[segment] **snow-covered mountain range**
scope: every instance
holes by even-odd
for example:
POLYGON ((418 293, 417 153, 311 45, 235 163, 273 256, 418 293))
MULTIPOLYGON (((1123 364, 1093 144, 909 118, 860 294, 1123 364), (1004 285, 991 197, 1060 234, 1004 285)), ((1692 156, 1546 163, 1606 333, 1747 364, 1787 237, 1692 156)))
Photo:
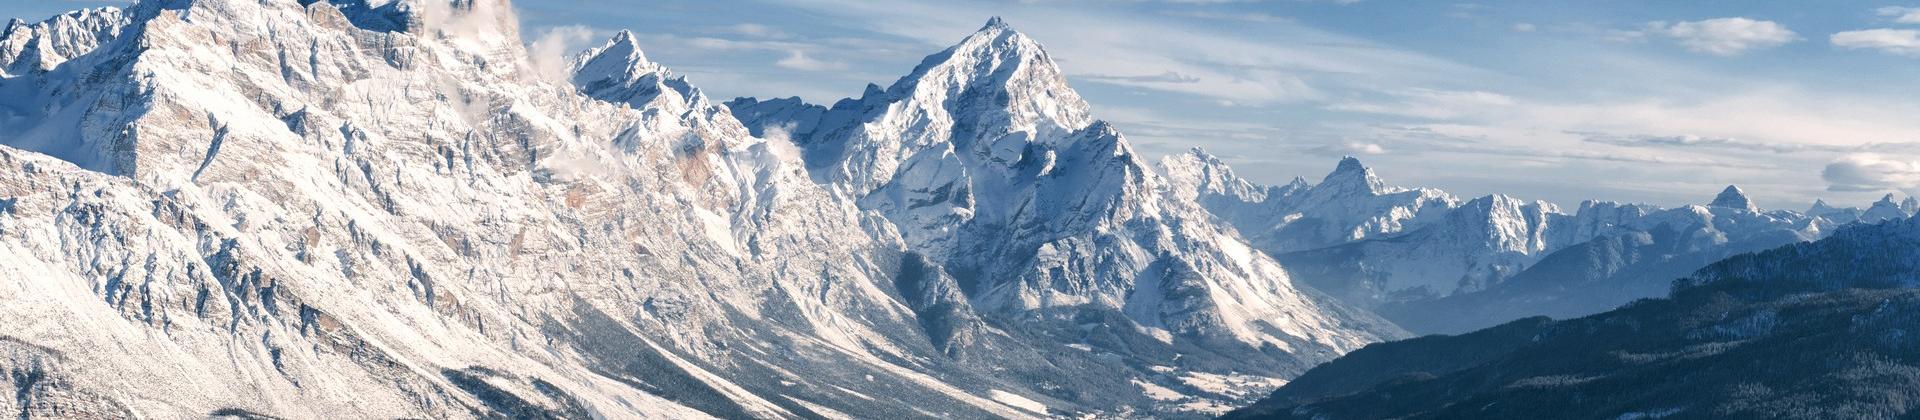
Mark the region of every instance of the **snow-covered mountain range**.
POLYGON ((1920 203, 1887 199, 1863 211, 1818 204, 1809 212, 1761 211, 1733 187, 1707 205, 1676 208, 1589 201, 1575 212, 1499 195, 1465 200, 1438 190, 1393 188, 1351 157, 1319 182, 1266 187, 1238 177, 1219 159, 1197 150, 1150 164, 1115 126, 1097 118, 1041 44, 996 17, 893 82, 826 106, 790 99, 712 101, 692 81, 649 59, 632 33, 623 32, 557 66, 529 53, 508 0, 143 0, 126 8, 81 10, 37 22, 13 21, 0 34, 0 355, 13 394, 0 407, 25 417, 874 418, 1201 417, 1251 401, 1316 365, 1372 343, 1524 316, 1602 311, 1725 255, 1823 236, 1843 224, 1909 217, 1920 203))
POLYGON ((996 19, 951 49, 928 57, 912 73, 885 89, 871 88, 862 98, 843 100, 824 112, 782 113, 791 102, 772 102, 775 111, 765 112, 749 97, 727 104, 751 126, 764 130, 808 126, 805 136, 794 137, 821 184, 894 222, 909 247, 942 265, 982 312, 1023 314, 1056 310, 1113 312, 1137 323, 1150 336, 1204 337, 1217 346, 1337 352, 1365 342, 1354 337, 1313 333, 1338 330, 1353 320, 1322 315, 1339 309, 1322 307, 1293 285, 1275 263, 1211 222, 1202 209, 1188 201, 1168 199, 1164 180, 1149 168, 1122 135, 1109 124, 1095 119, 1039 44, 996 19))
POLYGON ((1904 218, 1914 214, 1911 198, 1897 205, 1891 195, 1866 210, 1832 208, 1821 201, 1810 212, 1762 211, 1739 188, 1729 186, 1706 204, 1669 209, 1649 205, 1588 201, 1570 214, 1547 202, 1529 202, 1498 194, 1465 201, 1439 190, 1389 187, 1354 157, 1345 158, 1317 185, 1298 179, 1284 186, 1264 186, 1238 177, 1221 159, 1197 149, 1161 160, 1177 194, 1197 203, 1279 260, 1299 280, 1357 305, 1369 308, 1416 333, 1465 332, 1536 314, 1569 317, 1599 312, 1637 299, 1664 295, 1670 281, 1727 256, 1820 238, 1843 224, 1904 218))
POLYGON ((565 74, 550 74, 531 61, 506 0, 145 0, 125 10, 99 9, 8 25, 0 51, 0 288, 0 345, 15 394, 6 408, 34 417, 265 415, 284 417, 890 417, 1189 416, 1220 412, 1338 354, 1405 333, 1369 313, 1295 284, 1280 265, 1218 224, 1199 205, 1178 199, 1112 126, 1094 119, 1039 44, 996 19, 893 84, 828 108, 789 102, 715 104, 687 80, 649 60, 625 32, 580 56, 565 74))

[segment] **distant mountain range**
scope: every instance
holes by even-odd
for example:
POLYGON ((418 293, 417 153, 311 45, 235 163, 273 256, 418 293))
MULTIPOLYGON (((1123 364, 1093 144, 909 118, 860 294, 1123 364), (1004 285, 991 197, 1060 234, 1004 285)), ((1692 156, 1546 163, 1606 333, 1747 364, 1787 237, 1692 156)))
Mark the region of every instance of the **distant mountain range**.
POLYGON ((1821 238, 1842 225, 1906 218, 1915 213, 1915 199, 1896 205, 1891 195, 1866 210, 1832 208, 1821 201, 1809 212, 1759 210, 1739 188, 1729 186, 1707 204, 1668 209, 1649 205, 1589 201, 1569 215, 1550 203, 1493 195, 1465 201, 1439 190, 1390 187, 1355 158, 1345 158, 1317 185, 1298 179, 1284 186, 1265 186, 1240 178, 1221 160, 1199 149, 1166 158, 1160 164, 1173 180, 1175 193, 1195 201, 1280 261, 1296 279, 1358 306, 1367 308, 1416 333, 1455 333, 1475 330, 1529 316, 1575 317, 1600 312, 1637 299, 1664 295, 1671 280, 1728 256, 1821 238))

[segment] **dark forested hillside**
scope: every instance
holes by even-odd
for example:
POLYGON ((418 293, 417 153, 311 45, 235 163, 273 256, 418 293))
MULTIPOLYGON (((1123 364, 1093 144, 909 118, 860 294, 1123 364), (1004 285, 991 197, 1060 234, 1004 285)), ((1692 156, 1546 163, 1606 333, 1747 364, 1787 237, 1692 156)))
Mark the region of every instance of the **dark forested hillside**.
POLYGON ((1371 346, 1314 369, 1256 405, 1227 415, 1231 418, 1308 418, 1341 419, 1406 418, 1898 418, 1912 416, 1920 405, 1920 293, 1913 287, 1920 258, 1920 221, 1910 220, 1850 227, 1825 240, 1734 257, 1709 266, 1676 283, 1672 298, 1642 301, 1611 312, 1563 322, 1534 318, 1459 336, 1436 336, 1371 346))

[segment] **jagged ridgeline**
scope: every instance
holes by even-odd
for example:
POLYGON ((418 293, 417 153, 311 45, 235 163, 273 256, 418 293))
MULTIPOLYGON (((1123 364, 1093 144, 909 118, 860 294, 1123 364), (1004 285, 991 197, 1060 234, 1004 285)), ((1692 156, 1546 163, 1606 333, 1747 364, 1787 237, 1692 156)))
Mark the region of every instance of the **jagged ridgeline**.
POLYGON ((1281 266, 1169 190, 1114 127, 1094 119, 1040 45, 997 19, 887 87, 824 108, 794 101, 713 103, 687 80, 646 59, 631 34, 621 33, 556 75, 530 58, 505 0, 145 0, 122 10, 98 9, 8 25, 0 39, 0 347, 12 394, 0 406, 24 417, 487 417, 964 418, 1205 416, 1246 401, 1322 361, 1403 332, 1387 322, 1296 285, 1281 266), (755 135, 777 124, 794 140, 771 141, 755 135))

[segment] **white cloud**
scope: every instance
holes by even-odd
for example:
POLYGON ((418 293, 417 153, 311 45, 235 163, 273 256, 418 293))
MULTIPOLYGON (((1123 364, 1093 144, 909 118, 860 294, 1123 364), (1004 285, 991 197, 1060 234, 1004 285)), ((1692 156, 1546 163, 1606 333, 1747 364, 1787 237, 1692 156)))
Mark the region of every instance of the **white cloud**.
MULTIPOLYGON (((1721 95, 1697 101, 1639 100, 1622 102, 1564 103, 1523 101, 1516 106, 1488 110, 1477 120, 1497 124, 1517 123, 1580 132, 1644 132, 1677 133, 1692 136, 1694 145, 1715 143, 1715 139, 1737 139, 1750 145, 1771 144, 1773 148, 1803 147, 1807 150, 1840 150, 1846 147, 1875 147, 1873 142, 1899 142, 1920 139, 1920 122, 1911 118, 1920 108, 1907 103, 1800 89, 1753 87, 1738 93, 1721 95)), ((1573 136, 1577 140, 1584 140, 1585 136, 1573 136)))
POLYGON ((1815 144, 1788 142, 1769 142, 1720 137, 1704 137, 1696 135, 1621 135, 1606 133, 1573 131, 1568 133, 1585 136, 1584 142, 1638 148, 1674 148, 1678 149, 1709 148, 1737 152, 1762 152, 1780 154, 1794 154, 1814 152, 1835 153, 1864 153, 1875 152, 1898 153, 1920 153, 1920 142, 1871 142, 1854 145, 1832 144, 1815 144))
POLYGON ((1776 22, 1737 17, 1729 17, 1687 22, 1650 22, 1638 33, 1663 37, 1672 39, 1691 51, 1725 57, 1737 56, 1752 50, 1776 47, 1799 39, 1797 34, 1776 22))
POLYGON ((1139 83, 1200 83, 1200 78, 1175 72, 1170 71, 1153 75, 1112 75, 1090 74, 1079 76, 1083 79, 1121 84, 1130 82, 1139 83))
POLYGON ((767 25, 751 23, 742 23, 729 26, 726 28, 727 32, 755 37, 766 38, 788 38, 792 36, 785 32, 767 25))
POLYGON ((786 57, 777 61, 776 65, 783 68, 806 71, 822 71, 843 70, 848 67, 845 63, 839 62, 823 61, 809 57, 804 51, 796 50, 791 50, 786 57))
POLYGON ((1835 33, 1830 37, 1830 41, 1834 46, 1847 49, 1870 49, 1892 54, 1911 56, 1920 56, 1920 31, 1901 29, 1869 29, 1835 33))
MULTIPOLYGON (((813 40, 793 40, 781 39, 787 35, 772 28, 744 29, 737 26, 729 28, 735 32, 752 32, 757 34, 749 37, 767 39, 734 39, 702 36, 684 37, 673 34, 645 34, 641 36, 651 44, 660 46, 659 51, 687 52, 684 49, 697 49, 708 53, 719 52, 752 53, 756 54, 773 53, 778 57, 773 64, 780 68, 805 71, 836 71, 849 69, 851 65, 833 56, 849 51, 869 51, 879 49, 873 46, 861 45, 856 47, 842 48, 838 45, 822 45, 813 40)), ((839 41, 830 39, 816 41, 830 43, 839 41)))
POLYGON ((1195 18, 1200 19, 1236 21, 1258 23, 1290 23, 1295 21, 1289 17, 1257 12, 1243 12, 1231 13, 1196 11, 1182 11, 1178 12, 1166 12, 1165 14, 1172 16, 1195 18))
POLYGON ((1510 107, 1516 104, 1516 100, 1506 95, 1483 91, 1457 91, 1416 88, 1392 93, 1395 99, 1384 101, 1348 101, 1332 103, 1326 107, 1330 110, 1433 119, 1451 119, 1474 115, 1481 115, 1492 109, 1510 107))
POLYGON ((548 28, 527 47, 532 65, 541 77, 550 80, 565 80, 570 62, 569 57, 583 50, 599 37, 600 31, 581 25, 572 25, 548 28))
POLYGON ((1344 144, 1332 145, 1327 145, 1310 149, 1309 151, 1324 155, 1335 156, 1380 155, 1387 153, 1387 151, 1382 145, 1376 143, 1354 142, 1349 142, 1344 144))
MULTIPOLYGON (((1550 180, 1572 186, 1592 177, 1608 177, 1607 186, 1584 185, 1576 192, 1536 191, 1542 197, 1573 204, 1584 198, 1623 198, 1616 196, 1593 195, 1593 191, 1643 183, 1659 186, 1630 192, 1636 201, 1654 198, 1668 204, 1700 199, 1679 192, 1738 183, 1752 191, 1767 191, 1764 205, 1784 205, 1824 196, 1828 199, 1862 199, 1865 193, 1834 195, 1823 182, 1811 182, 1831 161, 1849 154, 1874 153, 1908 159, 1920 155, 1920 122, 1911 118, 1920 107, 1897 99, 1854 96, 1828 91, 1761 85, 1726 86, 1727 92, 1696 99, 1631 97, 1608 100, 1570 100, 1566 98, 1494 95, 1512 100, 1473 100, 1477 95, 1439 90, 1369 105, 1381 107, 1368 110, 1442 118, 1396 125, 1366 124, 1332 128, 1320 138, 1385 145, 1397 156, 1423 156, 1427 159, 1394 162, 1428 177, 1499 178, 1482 169, 1491 165, 1504 168, 1499 174, 1531 180, 1550 180), (1660 136, 1604 134, 1606 133, 1664 133, 1660 136)), ((1491 192, 1524 193, 1529 191, 1496 189, 1491 192)), ((1295 143, 1313 144, 1309 137, 1295 143)))
POLYGON ((1910 24, 1920 24, 1920 7, 1911 7, 1887 6, 1876 10, 1877 15, 1888 18, 1895 23, 1910 24))
POLYGON ((416 3, 419 17, 424 21, 424 26, 437 31, 451 40, 455 46, 471 51, 493 51, 507 44, 517 44, 521 41, 518 26, 519 19, 515 10, 506 0, 475 1, 460 7, 446 1, 424 1, 416 3))
POLYGON ((1529 32, 1533 32, 1537 30, 1537 26, 1531 23, 1516 23, 1510 28, 1515 32, 1520 32, 1524 33, 1529 32))
POLYGON ((1899 159, 1887 156, 1874 154, 1856 154, 1846 156, 1829 163, 1823 171, 1821 176, 1828 182, 1830 191, 1855 192, 1878 192, 1897 190, 1912 192, 1920 189, 1920 162, 1899 159))

